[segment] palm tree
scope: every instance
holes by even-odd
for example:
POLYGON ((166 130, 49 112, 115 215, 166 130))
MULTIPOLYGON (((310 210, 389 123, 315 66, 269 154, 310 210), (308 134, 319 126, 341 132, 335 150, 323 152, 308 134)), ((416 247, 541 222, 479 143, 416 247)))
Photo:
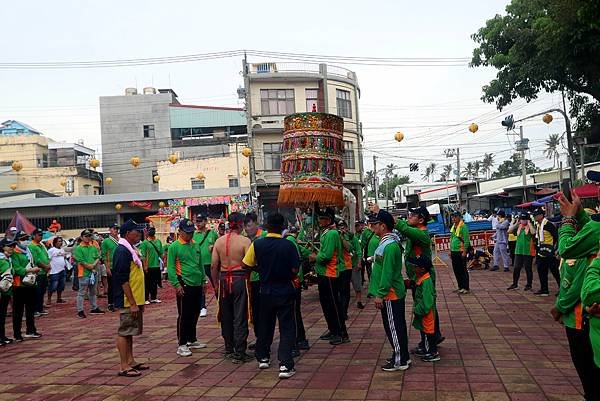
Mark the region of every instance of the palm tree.
POLYGON ((435 180, 435 175, 437 168, 437 164, 433 162, 428 166, 428 167, 430 174, 430 180, 433 181, 435 180))
POLYGON ((491 168, 494 164, 494 156, 491 152, 490 154, 486 153, 485 152, 483 159, 481 167, 482 169, 486 174, 486 178, 490 178, 491 168))
POLYGON ((432 175, 431 166, 427 166, 425 171, 421 177, 428 182, 432 175))
POLYGON ((469 179, 473 177, 474 173, 474 167, 473 162, 468 162, 462 172, 462 174, 466 176, 467 179, 469 179))
POLYGON ((451 178, 451 175, 453 171, 453 166, 450 164, 444 166, 442 174, 444 177, 444 181, 445 181, 451 178))
POLYGON ((369 170, 371 171, 367 171, 365 177, 365 184, 370 191, 374 191, 374 180, 375 174, 373 170, 369 170))
POLYGON ((544 153, 548 159, 553 159, 553 168, 559 165, 560 160, 560 156, 559 149, 561 145, 561 137, 557 134, 550 134, 548 138, 545 142, 546 146, 544 153))
POLYGON ((481 162, 478 160, 473 163, 473 169, 474 177, 478 178, 479 177, 479 173, 482 172, 482 162, 481 162))
POLYGON ((393 179, 394 174, 394 170, 398 167, 392 163, 391 163, 385 167, 386 183, 386 199, 390 199, 390 181, 392 177, 393 179))

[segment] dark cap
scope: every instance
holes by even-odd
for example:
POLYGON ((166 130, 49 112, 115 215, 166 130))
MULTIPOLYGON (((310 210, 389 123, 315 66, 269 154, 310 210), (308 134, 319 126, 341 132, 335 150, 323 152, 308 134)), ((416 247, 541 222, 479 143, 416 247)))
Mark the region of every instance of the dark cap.
POLYGON ((109 227, 110 229, 113 228, 120 229, 120 227, 119 223, 116 222, 114 223, 109 227))
POLYGON ((19 240, 23 240, 28 238, 31 236, 25 232, 22 231, 15 235, 15 239, 19 240))
POLYGON ((89 229, 85 229, 81 232, 80 236, 82 237, 87 236, 91 236, 93 234, 93 230, 89 229))
POLYGON ((186 218, 185 218, 180 221, 178 228, 182 231, 186 233, 192 233, 195 231, 195 227, 194 223, 190 220, 186 218))
POLYGON ((500 210, 497 212, 498 216, 502 217, 506 217, 506 212, 505 214, 504 210, 500 210))
POLYGON ((128 232, 132 231, 136 231, 143 232, 144 228, 144 225, 136 223, 136 222, 130 219, 125 222, 120 228, 120 235, 123 237, 128 232))
POLYGON ((207 216, 203 214, 198 214, 195 218, 195 222, 198 222, 207 221, 207 216))
POLYGON ((457 210, 456 210, 451 213, 451 216, 454 217, 454 216, 462 218, 463 216, 461 212, 457 210))
POLYGON ((600 222, 600 213, 595 213, 590 216, 591 219, 596 222, 600 222))
POLYGON ((292 226, 290 226, 288 230, 289 233, 294 234, 298 233, 298 227, 294 225, 292 226))
POLYGON ((220 222, 218 225, 218 229, 221 230, 225 230, 226 228, 226 224, 224 222, 220 222))
POLYGON ((329 218, 333 223, 335 220, 335 213, 333 209, 329 207, 328 207, 323 210, 319 210, 318 217, 321 218, 329 218))
POLYGON ((532 213, 533 216, 540 215, 545 215, 545 210, 543 208, 539 207, 535 209, 534 210, 532 213))
POLYGON ((156 233, 156 228, 152 226, 153 227, 149 227, 148 230, 148 234, 153 235, 156 233))
POLYGON ((388 212, 382 209, 376 214, 373 213, 369 215, 368 222, 371 223, 384 223, 389 230, 392 230, 395 224, 393 216, 388 212))
POLYGON ((414 265, 415 266, 420 267, 426 270, 426 271, 430 271, 433 267, 433 265, 431 259, 426 256, 422 255, 417 258, 413 257, 406 258, 406 262, 407 262, 414 265))
POLYGON ((525 212, 521 212, 519 215, 519 220, 529 220, 530 216, 529 217, 529 213, 525 212))
POLYGON ((35 228, 31 234, 31 236, 40 235, 44 234, 43 233, 43 230, 42 230, 38 228, 36 228, 36 230, 35 228))
POLYGON ((586 177, 591 181, 596 182, 600 182, 600 173, 599 171, 589 170, 586 173, 586 177))
POLYGON ((409 211, 410 213, 418 215, 422 217, 425 221, 426 224, 431 218, 430 214, 426 207, 422 206, 415 208, 410 208, 409 211))
POLYGON ((14 247, 16 244, 16 242, 7 238, 4 238, 0 240, 0 250, 7 246, 10 247, 14 247))

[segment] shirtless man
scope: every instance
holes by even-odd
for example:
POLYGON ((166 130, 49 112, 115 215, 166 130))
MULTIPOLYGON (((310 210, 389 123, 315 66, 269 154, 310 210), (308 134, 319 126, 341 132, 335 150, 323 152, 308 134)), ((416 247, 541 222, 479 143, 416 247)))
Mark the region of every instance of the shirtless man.
POLYGON ((248 333, 248 300, 249 296, 248 291, 250 271, 242 267, 242 261, 251 243, 249 239, 240 235, 242 231, 244 217, 241 213, 235 212, 229 215, 228 219, 230 231, 215 242, 212 256, 211 271, 213 280, 219 280, 214 283, 218 293, 219 309, 218 320, 221 324, 222 334, 225 344, 225 358, 231 358, 232 362, 238 364, 250 361, 255 359, 246 353, 248 333))

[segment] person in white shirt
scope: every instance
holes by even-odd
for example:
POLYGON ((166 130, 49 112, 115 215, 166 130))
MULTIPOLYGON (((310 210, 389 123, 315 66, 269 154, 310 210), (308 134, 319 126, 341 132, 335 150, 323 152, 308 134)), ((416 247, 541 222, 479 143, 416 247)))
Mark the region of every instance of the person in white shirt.
POLYGON ((494 210, 487 220, 490 221, 491 221, 492 226, 492 230, 496 230, 499 222, 498 216, 497 215, 498 211, 496 210, 494 210))
POLYGON ((49 285, 48 287, 47 302, 50 306, 52 295, 55 291, 57 294, 57 303, 65 303, 66 301, 62 299, 62 293, 65 287, 66 270, 67 264, 66 257, 66 253, 63 247, 63 241, 62 237, 55 237, 52 243, 52 247, 47 251, 50 258, 50 265, 51 269, 48 278, 49 285))

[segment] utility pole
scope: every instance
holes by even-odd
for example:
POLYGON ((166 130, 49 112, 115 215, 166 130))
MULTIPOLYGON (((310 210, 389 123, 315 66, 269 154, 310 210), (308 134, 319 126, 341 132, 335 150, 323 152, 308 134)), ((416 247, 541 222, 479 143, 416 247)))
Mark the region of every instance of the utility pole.
POLYGON ((375 198, 375 203, 378 204, 378 194, 377 175, 377 168, 376 163, 377 157, 375 154, 373 157, 373 163, 374 167, 373 172, 374 172, 373 177, 373 182, 375 198))
POLYGON ((238 194, 241 199, 241 186, 240 171, 239 158, 238 143, 238 139, 236 135, 235 146, 236 162, 237 170, 238 190, 238 194))
POLYGON ((457 174, 456 178, 457 186, 457 194, 458 208, 460 212, 461 206, 461 176, 460 155, 460 150, 457 146, 456 150, 457 162, 457 174))
MULTIPOLYGON (((243 67, 244 89, 247 134, 248 146, 251 150, 251 153, 249 157, 249 167, 250 189, 250 197, 251 203, 255 204, 257 214, 260 210, 260 207, 258 203, 256 182, 255 165, 255 153, 252 129, 252 110, 250 89, 249 68, 247 62, 247 56, 244 52, 243 67)), ((238 169, 238 178, 239 176, 239 167, 238 169)))
POLYGON ((525 152, 526 148, 524 144, 523 137, 523 128, 522 124, 519 128, 519 134, 521 145, 521 164, 522 174, 523 196, 523 201, 527 203, 527 188, 526 190, 527 182, 527 178, 525 152))

